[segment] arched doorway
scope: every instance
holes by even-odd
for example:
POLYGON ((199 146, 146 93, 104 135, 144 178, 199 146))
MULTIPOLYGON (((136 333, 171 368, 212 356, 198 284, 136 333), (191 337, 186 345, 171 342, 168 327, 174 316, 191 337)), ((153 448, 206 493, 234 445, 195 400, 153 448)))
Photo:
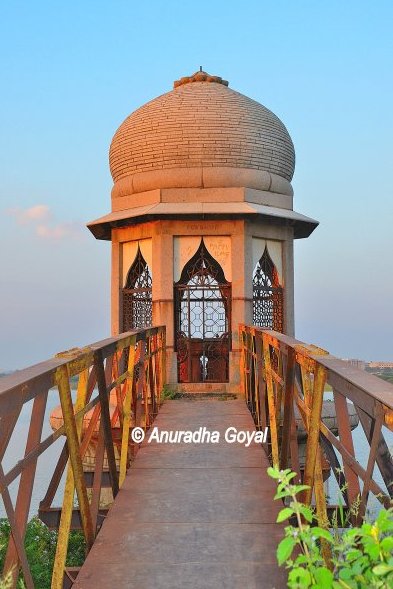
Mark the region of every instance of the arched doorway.
POLYGON ((257 264, 254 270, 253 277, 253 322, 255 326, 269 328, 276 331, 283 332, 283 289, 279 281, 279 275, 266 246, 264 252, 257 264))
POLYGON ((209 253, 202 239, 197 251, 184 267, 180 279, 175 285, 175 329, 176 347, 178 362, 178 382, 227 382, 229 377, 230 326, 231 322, 231 284, 226 280, 222 267, 209 253))
POLYGON ((148 266, 138 245, 136 257, 128 272, 125 286, 122 291, 123 303, 123 312, 122 331, 127 331, 140 328, 150 327, 152 323, 152 277, 148 266))

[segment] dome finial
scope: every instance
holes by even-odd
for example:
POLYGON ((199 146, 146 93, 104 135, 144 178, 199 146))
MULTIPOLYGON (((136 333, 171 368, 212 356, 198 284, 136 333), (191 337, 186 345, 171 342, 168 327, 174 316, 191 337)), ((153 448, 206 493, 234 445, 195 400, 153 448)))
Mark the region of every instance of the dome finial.
POLYGON ((228 81, 224 80, 219 76, 215 76, 211 75, 204 71, 200 65, 199 71, 195 72, 192 76, 183 77, 178 80, 174 82, 174 88, 186 84, 194 82, 212 82, 224 85, 224 86, 228 86, 228 81))

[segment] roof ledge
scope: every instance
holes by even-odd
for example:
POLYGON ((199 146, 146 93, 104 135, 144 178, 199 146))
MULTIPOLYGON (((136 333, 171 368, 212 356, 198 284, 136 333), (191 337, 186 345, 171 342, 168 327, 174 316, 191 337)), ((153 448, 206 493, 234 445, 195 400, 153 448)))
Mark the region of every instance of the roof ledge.
POLYGON ((292 210, 246 202, 197 203, 193 202, 173 203, 160 203, 113 212, 92 222, 88 223, 87 227, 98 240, 111 240, 111 229, 125 227, 153 221, 166 219, 171 220, 190 220, 231 219, 268 220, 272 223, 294 227, 294 238, 307 238, 319 224, 317 221, 292 210))

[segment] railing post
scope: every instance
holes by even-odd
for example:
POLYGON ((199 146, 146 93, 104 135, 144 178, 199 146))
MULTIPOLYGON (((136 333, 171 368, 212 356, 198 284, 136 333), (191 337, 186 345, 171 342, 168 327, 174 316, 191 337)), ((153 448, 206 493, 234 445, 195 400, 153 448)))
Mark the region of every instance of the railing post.
POLYGON ((58 368, 56 374, 56 379, 58 386, 64 423, 67 439, 69 452, 70 462, 72 466, 73 476, 77 493, 82 523, 88 549, 90 549, 94 541, 94 534, 90 509, 84 477, 82 461, 80 451, 78 435, 73 406, 69 381, 68 367, 65 365, 58 368))
MULTIPOLYGON (((70 461, 68 468, 64 493, 56 550, 52 578, 51 589, 62 589, 63 585, 69 536, 71 525, 72 515, 74 503, 75 485, 72 466, 70 461)), ((88 379, 88 370, 84 370, 79 377, 75 407, 75 413, 83 409, 86 402, 88 379)), ((76 420, 76 428, 79 447, 82 431, 83 415, 76 420)))
POLYGON ((240 362, 240 389, 242 397, 246 400, 245 379, 245 344, 244 340, 245 336, 245 329, 243 325, 239 325, 239 342, 241 347, 240 362))
POLYGON ((160 343, 159 332, 160 331, 156 330, 154 341, 154 356, 153 360, 154 376, 154 386, 155 406, 155 410, 156 414, 158 413, 160 404, 160 363, 159 359, 160 351, 160 343))
POLYGON ((366 473, 364 481, 359 509, 360 517, 364 518, 365 514, 372 476, 374 470, 376 459, 378 446, 380 439, 382 426, 384 422, 384 413, 381 404, 378 405, 375 417, 373 420, 372 431, 372 435, 370 443, 370 451, 368 459, 366 473))
POLYGON ((319 448, 320 425, 323 399, 324 388, 326 380, 326 371, 324 367, 316 363, 315 364, 314 381, 311 410, 309 422, 304 477, 304 484, 309 486, 310 488, 304 491, 304 502, 309 505, 311 503, 312 491, 314 486, 315 474, 315 469, 319 448))
POLYGON ((96 533, 97 527, 97 520, 99 511, 101 496, 101 492, 103 468, 105 453, 105 441, 102 421, 100 421, 98 436, 98 440, 95 452, 95 462, 92 491, 91 504, 91 511, 94 528, 94 532, 96 533))
POLYGON ((284 410, 282 431, 282 435, 281 458, 280 465, 282 469, 286 469, 288 465, 288 460, 290 447, 292 422, 294 418, 293 397, 294 388, 295 364, 296 355, 294 349, 290 347, 287 347, 287 358, 285 375, 284 406, 284 410))
MULTIPOLYGON (((165 387, 167 377, 166 366, 166 330, 162 328, 161 333, 161 363, 160 361, 161 369, 161 379, 160 388, 163 389, 164 385, 165 387)), ((161 394, 162 390, 161 389, 160 391, 160 396, 161 398, 161 394)))
POLYGON ((134 375, 135 347, 135 336, 131 341, 129 348, 128 364, 127 369, 128 375, 125 384, 125 391, 123 407, 123 423, 121 447, 120 465, 119 486, 120 488, 125 480, 129 446, 129 436, 131 420, 132 390, 133 389, 134 375))
POLYGON ((278 436, 278 432, 276 414, 276 406, 275 402, 270 353, 270 348, 268 334, 263 333, 263 351, 265 372, 265 376, 267 388, 268 405, 271 442, 272 450, 272 460, 274 468, 279 468, 279 457, 278 436))
MULTIPOLYGON (((348 452, 354 457, 355 457, 354 447, 352 438, 348 412, 348 406, 345 397, 336 391, 333 391, 337 422, 338 426, 339 438, 341 442, 348 452)), ((347 463, 346 461, 343 461, 343 467, 346 481, 348 486, 347 491, 348 502, 351 506, 360 496, 360 488, 358 476, 347 463)), ((357 523, 355 518, 353 523, 357 523)))
POLYGON ((94 364, 96 369, 97 383, 101 408, 101 422, 103 425, 104 436, 108 462, 109 472, 112 487, 113 497, 117 495, 119 488, 119 484, 112 436, 110 415, 109 410, 109 402, 102 353, 101 349, 94 352, 94 364))
POLYGON ((2 490, 2 497, 6 513, 10 524, 12 536, 21 566, 25 582, 27 586, 27 589, 34 589, 34 585, 24 546, 24 539, 19 530, 8 487, 4 482, 5 477, 2 464, 0 462, 0 487, 2 490))
MULTIPOLYGON (((36 460, 22 472, 15 509, 15 519, 20 531, 21 537, 24 538, 31 500, 35 475, 36 471, 37 460, 36 460)), ((48 391, 35 398, 33 406, 25 452, 25 456, 39 444, 41 438, 48 394, 48 391)), ((7 571, 13 569, 12 577, 14 585, 16 584, 18 575, 18 557, 15 543, 11 534, 7 550, 4 567, 7 571)))

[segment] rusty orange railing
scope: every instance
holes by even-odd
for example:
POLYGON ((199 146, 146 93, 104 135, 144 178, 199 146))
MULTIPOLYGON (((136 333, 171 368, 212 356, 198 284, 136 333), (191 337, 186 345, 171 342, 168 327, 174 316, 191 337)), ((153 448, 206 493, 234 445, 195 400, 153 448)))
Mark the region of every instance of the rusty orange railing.
POLYGON ((150 426, 159 408, 161 391, 165 382, 165 327, 155 327, 126 333, 91 345, 82 349, 75 349, 58 355, 53 359, 4 377, 0 381, 0 489, 5 509, 12 530, 6 556, 4 572, 13 571, 13 587, 16 586, 20 569, 27 589, 35 589, 24 546, 24 539, 35 480, 37 460, 61 435, 67 436, 46 494, 40 505, 39 516, 51 526, 59 529, 52 583, 52 589, 62 589, 65 575, 69 530, 78 525, 83 529, 88 551, 91 547, 103 519, 100 507, 101 489, 108 485, 115 497, 124 480, 127 467, 137 448, 130 440, 131 429, 139 425, 145 429, 150 426), (24 457, 5 473, 3 466, 3 459, 22 409, 33 400, 24 457), (58 395, 61 407, 57 417, 57 429, 41 442, 49 395, 58 395), (61 511, 51 507, 65 470, 67 470, 61 511), (87 450, 94 444, 94 463, 89 473, 82 466, 87 450), (8 487, 19 478, 15 507, 8 487), (77 379, 76 399, 72 398, 70 381, 77 379), (76 510, 74 504, 76 490, 77 500, 76 510))
POLYGON ((274 465, 282 469, 290 467, 309 489, 303 492, 303 501, 308 504, 315 500, 316 513, 320 525, 327 525, 329 507, 324 487, 324 478, 330 473, 334 474, 345 506, 350 509, 356 503, 358 512, 349 516, 356 523, 365 515, 370 492, 386 507, 391 505, 393 494, 393 470, 392 451, 385 439, 386 430, 393 431, 393 385, 330 355, 325 351, 274 331, 241 325, 240 336, 242 352, 242 384, 243 392, 258 428, 268 427, 269 435, 266 449, 274 465), (354 407, 364 432, 368 450, 365 463, 356 454, 348 411, 354 407), (336 423, 334 429, 323 416, 324 399, 328 395, 333 396, 336 423), (302 465, 299 454, 300 430, 304 433, 305 445, 304 461, 302 465), (376 464, 380 470, 381 480, 377 481, 375 476, 376 464), (330 385, 332 393, 325 393, 326 384, 330 385), (384 490, 382 479, 386 486, 384 490))

